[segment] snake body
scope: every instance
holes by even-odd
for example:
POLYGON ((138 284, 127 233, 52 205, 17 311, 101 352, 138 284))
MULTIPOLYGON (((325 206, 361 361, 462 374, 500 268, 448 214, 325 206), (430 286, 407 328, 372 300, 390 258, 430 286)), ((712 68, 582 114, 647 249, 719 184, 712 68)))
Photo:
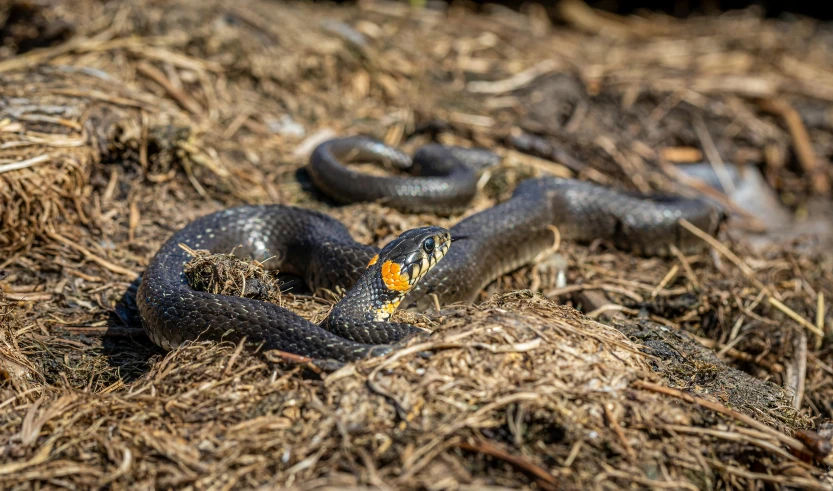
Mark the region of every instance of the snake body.
MULTIPOLYGON (((340 221, 308 209, 279 205, 244 206, 225 210, 197 219, 176 233, 159 249, 145 272, 136 299, 146 332, 156 344, 168 349, 192 338, 238 340, 245 337, 250 344, 316 358, 347 361, 389 351, 416 331, 411 326, 389 323, 366 307, 381 297, 379 256, 390 247, 403 247, 399 238, 381 250, 356 242, 340 221), (224 253, 238 246, 234 253, 263 261, 270 267, 302 277, 313 291, 319 288, 352 288, 322 325, 313 324, 287 309, 261 301, 206 293, 191 289, 183 277, 183 265, 191 258, 178 244, 224 253)), ((713 235, 722 220, 722 211, 705 200, 676 197, 643 196, 569 179, 547 177, 521 182, 509 200, 466 218, 450 229, 451 238, 459 238, 438 261, 432 262, 395 300, 406 308, 423 309, 430 305, 472 300, 487 283, 529 262, 552 245, 554 226, 563 239, 587 242, 599 239, 641 255, 668 255, 674 246, 685 252, 696 248, 701 242, 677 223, 681 217, 713 235)), ((493 164, 495 158, 485 151, 432 145, 412 159, 394 149, 365 138, 343 138, 324 143, 312 154, 309 171, 320 190, 340 201, 387 199, 389 204, 409 209, 430 210, 440 206, 463 207, 471 198, 470 189, 476 185, 476 169, 493 164), (391 178, 362 176, 342 166, 342 159, 393 160, 401 167, 417 167, 418 177, 391 178)))
POLYGON ((378 201, 397 209, 415 212, 427 211, 446 214, 461 211, 468 205, 477 191, 478 171, 499 163, 499 157, 491 151, 433 144, 420 147, 412 157, 398 150, 371 139, 360 137, 349 137, 330 140, 320 145, 314 150, 307 169, 316 187, 334 199, 342 203, 378 201), (387 163, 396 168, 409 172, 412 176, 405 177, 373 176, 360 173, 342 165, 351 161, 387 163))

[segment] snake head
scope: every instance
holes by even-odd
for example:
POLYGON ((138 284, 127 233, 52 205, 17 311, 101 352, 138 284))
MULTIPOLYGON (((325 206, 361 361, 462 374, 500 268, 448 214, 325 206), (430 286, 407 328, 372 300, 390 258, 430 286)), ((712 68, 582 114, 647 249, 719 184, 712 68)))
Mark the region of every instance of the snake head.
POLYGON ((387 289, 404 295, 431 269, 444 257, 452 241, 448 230, 433 226, 408 230, 386 245, 372 261, 370 266, 377 264, 384 284, 387 289))
POLYGON ((449 231, 440 227, 424 227, 406 231, 389 243, 371 260, 365 273, 358 283, 367 282, 371 295, 371 309, 368 313, 371 319, 377 321, 386 321, 397 308, 405 296, 446 254, 452 241, 449 231))

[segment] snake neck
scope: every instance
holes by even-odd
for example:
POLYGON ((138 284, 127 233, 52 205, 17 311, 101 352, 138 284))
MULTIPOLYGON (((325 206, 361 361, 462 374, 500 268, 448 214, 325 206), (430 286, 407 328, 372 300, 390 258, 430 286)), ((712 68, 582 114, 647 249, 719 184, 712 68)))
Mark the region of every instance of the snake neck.
POLYGON ((360 342, 377 344, 382 343, 389 344, 399 342, 414 334, 418 330, 409 324, 389 323, 388 321, 403 299, 407 291, 398 291, 388 288, 382 273, 382 264, 370 266, 339 302, 335 304, 328 317, 321 323, 321 327, 336 335, 360 342))
POLYGON ((350 323, 354 325, 361 319, 367 322, 387 322, 411 287, 404 283, 398 285, 392 279, 397 273, 391 271, 390 263, 385 264, 371 264, 359 278, 356 283, 333 308, 328 320, 328 326, 332 329, 338 329, 339 325, 350 323))

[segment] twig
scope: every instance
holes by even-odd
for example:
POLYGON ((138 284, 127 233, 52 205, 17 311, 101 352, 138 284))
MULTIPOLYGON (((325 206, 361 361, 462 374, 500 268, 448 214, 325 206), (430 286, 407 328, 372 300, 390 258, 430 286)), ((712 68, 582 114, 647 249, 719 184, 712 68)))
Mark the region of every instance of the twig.
POLYGON ((806 328, 817 336, 823 337, 825 333, 793 310, 778 300, 772 297, 768 297, 768 303, 776 308, 792 319, 806 328))
POLYGON ((152 65, 146 62, 142 62, 136 68, 138 72, 146 76, 158 84, 184 109, 197 116, 203 113, 202 107, 193 99, 180 89, 172 84, 164 74, 158 69, 152 65))
MULTIPOLYGON (((726 431, 709 428, 679 425, 660 425, 659 428, 676 433, 682 433, 700 435, 706 435, 730 441, 736 441, 748 443, 772 452, 787 460, 789 460, 807 469, 813 468, 776 445, 762 438, 757 438, 744 431, 726 431)), ((760 435, 765 438, 769 438, 768 435, 760 435)), ((743 430, 743 428, 738 427, 737 430, 743 430)))
POLYGON ((756 473, 726 464, 716 459, 709 459, 710 463, 723 471, 751 480, 758 480, 771 483, 782 484, 792 487, 811 490, 829 491, 828 487, 824 486, 817 481, 809 479, 784 475, 780 476, 775 476, 770 474, 756 473))
POLYGON ((570 468, 574 462, 578 455, 580 451, 584 441, 583 439, 578 439, 573 445, 568 456, 563 463, 562 467, 566 469, 570 468))
POLYGON ((506 79, 495 81, 474 81, 467 84, 466 89, 470 92, 484 94, 500 94, 512 91, 522 87, 530 83, 539 77, 549 72, 555 71, 560 65, 552 59, 547 59, 530 68, 520 72, 506 79))
POLYGON ((553 475, 543 468, 523 457, 510 454, 498 446, 488 441, 478 439, 474 439, 474 443, 463 442, 459 442, 455 445, 461 449, 473 452, 477 452, 497 458, 510 464, 520 470, 535 478, 537 485, 543 489, 553 490, 558 489, 558 480, 553 475))
POLYGON ((149 103, 113 95, 97 90, 92 89, 86 90, 80 90, 72 88, 59 88, 49 88, 48 92, 53 94, 64 95, 70 97, 74 97, 90 99, 102 101, 117 105, 137 108, 140 109, 147 108, 149 103))
POLYGON ((689 262, 683 253, 674 244, 670 244, 670 249, 672 252, 678 259, 682 265, 689 280, 695 288, 700 288, 700 285, 694 272, 689 262))
POLYGON ((799 333, 797 342, 798 346, 794 351, 794 393, 793 406, 796 410, 800 410, 805 388, 806 379, 807 357, 807 336, 803 331, 799 333))
POLYGON ((584 31, 610 38, 618 39, 645 38, 666 32, 663 25, 641 23, 637 24, 630 18, 614 15, 600 15, 597 10, 592 8, 584 2, 575 0, 568 0, 557 3, 559 16, 568 23, 584 31))
POLYGON ((679 147, 666 147, 661 150, 661 154, 662 158, 670 162, 677 163, 695 163, 703 161, 703 153, 698 149, 693 147, 681 146, 679 147))
POLYGON ((130 277, 132 279, 137 277, 138 273, 132 270, 117 265, 97 256, 87 249, 79 244, 75 243, 53 231, 47 231, 45 235, 79 252, 88 259, 98 264, 108 270, 112 272, 130 277))
POLYGON ((586 316, 591 319, 596 319, 602 314, 613 311, 616 312, 622 312, 626 313, 630 315, 638 315, 638 310, 633 309, 617 304, 609 303, 600 306, 592 311, 587 313, 586 316))
POLYGON ((763 99, 760 103, 761 108, 768 112, 778 115, 783 119, 792 137, 793 143, 800 165, 811 179, 813 191, 824 194, 830 193, 831 185, 829 179, 821 162, 816 154, 805 126, 798 112, 793 106, 783 99, 763 99))
POLYGON ((696 113, 694 120, 694 127, 706 155, 717 176, 724 193, 731 196, 735 191, 735 187, 731 177, 728 172, 724 162, 710 134, 700 113, 696 113))
POLYGON ((554 289, 544 293, 544 296, 549 297, 555 297, 570 293, 588 290, 602 290, 611 293, 617 293, 627 297, 637 302, 644 302, 644 298, 635 292, 619 287, 612 285, 572 285, 561 288, 554 289))
POLYGON ((709 234, 703 231, 685 219, 680 218, 678 223, 692 233, 706 242, 711 246, 736 265, 747 278, 757 287, 768 294, 771 294, 768 288, 755 278, 753 270, 747 265, 736 255, 716 239, 709 234))
POLYGON ((20 56, 11 57, 4 61, 0 62, 0 73, 12 71, 43 64, 54 58, 67 53, 70 53, 81 47, 88 47, 97 45, 106 41, 113 36, 114 31, 106 30, 91 38, 78 37, 52 47, 33 50, 20 56))
POLYGON ((53 294, 48 292, 6 292, 5 297, 9 300, 16 301, 31 302, 35 302, 46 301, 52 299, 53 294))
POLYGON ((229 359, 226 367, 222 373, 223 377, 227 376, 234 364, 237 359, 241 353, 245 345, 246 340, 246 336, 243 336, 232 354, 229 359))
POLYGON ((622 444, 626 452, 628 457, 632 463, 635 463, 637 456, 634 450, 628 441, 611 408, 612 404, 603 404, 605 418, 610 426, 614 431, 622 444))
MULTIPOLYGON (((823 292, 819 292, 817 296, 816 328, 824 334, 824 296, 823 292)), ((816 348, 817 350, 821 348, 821 344, 823 340, 823 336, 821 337, 817 337, 816 342, 816 348)))
POLYGON ((21 169, 26 168, 49 161, 52 157, 48 154, 43 154, 35 157, 6 164, 0 165, 0 174, 7 172, 21 169))
POLYGON ((659 292, 663 290, 668 284, 677 274, 679 270, 679 266, 675 263, 671 268, 657 285, 651 293, 651 298, 655 298, 659 292))
MULTIPOLYGON (((735 419, 749 426, 775 438, 780 442, 790 448, 797 451, 802 451, 807 448, 798 440, 782 433, 746 415, 734 410, 727 408, 720 404, 703 399, 682 391, 645 381, 638 380, 633 383, 634 388, 647 390, 674 397, 690 403, 699 405, 735 419)), ((829 460, 833 461, 828 457, 825 461, 829 460)))

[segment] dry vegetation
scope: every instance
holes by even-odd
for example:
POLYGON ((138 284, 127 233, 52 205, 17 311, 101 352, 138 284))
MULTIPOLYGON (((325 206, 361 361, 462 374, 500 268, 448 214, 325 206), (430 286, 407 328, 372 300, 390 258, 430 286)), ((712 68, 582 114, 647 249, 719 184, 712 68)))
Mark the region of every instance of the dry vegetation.
MULTIPOLYGON (((679 171, 685 163, 706 160, 757 167, 796 222, 829 213, 833 149, 833 28, 810 20, 763 20, 752 10, 684 21, 658 16, 618 18, 563 1, 552 24, 543 8, 413 10, 403 3, 367 2, 341 7, 255 0, 243 3, 214 1, 86 0, 74 2, 8 2, 0 8, 0 457, 0 488, 125 488, 384 487, 476 489, 495 486, 577 489, 600 488, 761 489, 765 486, 833 489, 830 448, 833 389, 833 271, 829 235, 755 240, 747 233, 766 224, 679 171), (397 313, 402 318, 435 331, 432 337, 397 353, 324 374, 224 345, 194 344, 166 354, 153 347, 136 324, 119 320, 114 307, 163 240, 188 220, 231 204, 280 202, 322 209, 345 222, 359 240, 379 245, 411 226, 460 220, 398 213, 376 203, 335 207, 312 190, 301 168, 313 145, 330 135, 367 133, 410 149, 428 140, 492 147, 504 156, 472 208, 473 213, 506 198, 520 178, 542 174, 573 176, 627 189, 713 195, 737 212, 725 231, 704 253, 661 260, 634 257, 603 245, 562 243, 554 255, 494 283, 476 306, 453 306, 438 313, 397 313)), ((318 320, 334 299, 282 294, 281 303, 318 320)))

